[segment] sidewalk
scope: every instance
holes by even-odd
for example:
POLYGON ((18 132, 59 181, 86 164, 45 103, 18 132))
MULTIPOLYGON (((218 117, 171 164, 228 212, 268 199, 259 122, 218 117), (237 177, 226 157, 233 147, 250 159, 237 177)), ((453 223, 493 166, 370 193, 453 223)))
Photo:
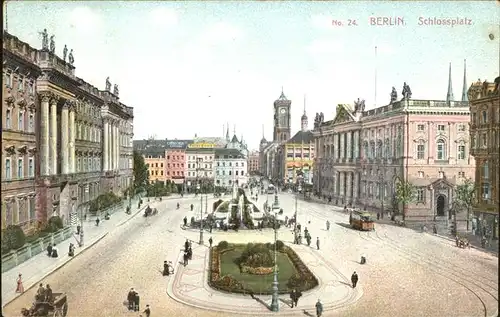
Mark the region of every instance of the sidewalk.
POLYGON ((125 208, 121 211, 116 211, 111 215, 110 220, 102 220, 99 226, 96 226, 94 221, 87 220, 84 224, 84 246, 78 248, 78 243, 75 236, 62 242, 57 245, 59 256, 58 258, 50 258, 45 251, 37 255, 8 271, 2 274, 2 308, 21 294, 15 293, 16 283, 19 274, 22 274, 24 287, 25 291, 36 285, 40 281, 69 262, 104 238, 113 229, 131 219, 148 205, 144 203, 139 210, 137 207, 137 199, 132 206, 132 213, 129 215, 125 213, 125 208), (76 246, 75 254, 72 258, 68 256, 69 245, 71 242, 76 246))
MULTIPOLYGON (((255 295, 254 300, 250 295, 224 293, 211 288, 208 284, 209 256, 209 249, 205 246, 195 245, 193 249, 193 258, 186 267, 180 264, 182 256, 182 251, 176 264, 175 275, 169 278, 167 289, 167 294, 173 299, 186 305, 213 311, 259 316, 266 315, 278 315, 268 309, 271 302, 271 296, 255 295)), ((336 310, 353 304, 362 297, 363 291, 361 286, 355 289, 351 287, 349 279, 329 262, 320 254, 305 246, 290 245, 299 255, 303 262, 307 263, 310 270, 318 278, 319 286, 309 291, 303 293, 298 310, 290 308, 289 295, 285 294, 280 295, 280 315, 304 315, 306 310, 309 314, 314 314, 316 301, 321 297, 324 311, 336 310)))

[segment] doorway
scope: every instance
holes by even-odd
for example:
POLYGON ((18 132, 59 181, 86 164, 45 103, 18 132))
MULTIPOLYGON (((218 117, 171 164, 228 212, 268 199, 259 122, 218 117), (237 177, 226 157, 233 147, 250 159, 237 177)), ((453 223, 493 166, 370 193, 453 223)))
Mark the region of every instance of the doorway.
POLYGON ((444 216, 445 214, 445 196, 441 195, 440 194, 437 198, 436 208, 436 212, 437 216, 444 216))

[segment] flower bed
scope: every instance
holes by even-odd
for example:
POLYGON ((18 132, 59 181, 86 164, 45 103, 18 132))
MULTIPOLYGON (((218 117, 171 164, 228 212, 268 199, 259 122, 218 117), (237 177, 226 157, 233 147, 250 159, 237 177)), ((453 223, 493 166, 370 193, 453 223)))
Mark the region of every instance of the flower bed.
MULTIPOLYGON (((221 256, 227 252, 241 248, 241 246, 229 244, 223 240, 224 243, 210 250, 210 264, 209 279, 208 283, 211 287, 220 291, 232 293, 250 293, 268 295, 272 293, 271 287, 272 277, 265 277, 274 272, 274 267, 260 267, 240 266, 240 272, 246 275, 246 282, 240 280, 237 272, 232 272, 228 275, 227 267, 225 275, 221 270, 221 256), (254 279, 261 279, 265 285, 261 289, 257 290, 248 285, 250 283, 248 274, 256 275, 254 279)), ((283 294, 288 293, 294 288, 303 292, 318 286, 318 280, 295 252, 294 250, 286 246, 279 248, 281 254, 286 256, 295 270, 294 274, 282 276, 285 279, 280 282, 280 288, 279 293, 283 294)), ((274 247, 271 243, 268 247, 274 247)), ((229 262, 225 262, 227 266, 229 262)))
POLYGON ((241 266, 241 272, 255 275, 266 275, 270 274, 274 272, 274 267, 255 267, 245 266, 241 266))

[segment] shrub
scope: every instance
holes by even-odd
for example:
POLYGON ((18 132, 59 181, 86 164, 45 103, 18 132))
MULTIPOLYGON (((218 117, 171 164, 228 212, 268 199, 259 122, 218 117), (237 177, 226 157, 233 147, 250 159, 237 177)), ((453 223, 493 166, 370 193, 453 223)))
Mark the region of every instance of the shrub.
POLYGON ((276 247, 278 251, 282 251, 284 249, 285 245, 283 241, 279 240, 277 240, 276 243, 276 247))
POLYGON ((224 290, 226 290, 230 292, 233 291, 242 290, 244 289, 243 284, 230 275, 226 275, 214 282, 215 285, 224 290))
POLYGON ((5 230, 2 240, 2 244, 3 243, 5 242, 6 248, 15 250, 20 248, 25 245, 26 241, 26 237, 23 231, 20 226, 14 225, 9 225, 5 230))
POLYGON ((229 243, 226 241, 221 241, 217 244, 219 245, 217 246, 220 251, 221 249, 221 251, 226 249, 229 248, 229 243))
POLYGON ((268 267, 256 267, 244 266, 244 265, 240 267, 241 273, 246 273, 256 275, 266 275, 270 274, 274 272, 274 266, 268 267))
POLYGON ((120 202, 121 198, 117 196, 112 192, 107 192, 107 193, 99 195, 98 197, 90 202, 89 211, 93 213, 94 213, 100 210, 106 209, 120 202))
POLYGON ((249 242, 240 256, 237 261, 240 268, 246 266, 254 268, 261 267, 272 267, 274 264, 274 258, 269 248, 265 244, 261 243, 254 244, 249 242))
POLYGON ((62 219, 58 216, 52 216, 48 221, 49 227, 51 227, 51 231, 54 232, 64 227, 63 224, 62 219))

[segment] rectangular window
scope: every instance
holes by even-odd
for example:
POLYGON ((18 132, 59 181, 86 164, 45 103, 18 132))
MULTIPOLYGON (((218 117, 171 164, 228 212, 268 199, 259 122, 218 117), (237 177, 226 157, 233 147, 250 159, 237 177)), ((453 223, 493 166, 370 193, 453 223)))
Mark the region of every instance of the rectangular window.
POLYGON ((31 220, 36 218, 36 206, 35 204, 36 202, 34 197, 29 199, 29 219, 31 220))
POLYGON ((34 95, 34 83, 31 81, 29 82, 28 91, 30 95, 34 95))
POLYGON ((29 158, 28 163, 28 177, 34 177, 34 162, 33 158, 29 158))
POLYGON ((460 124, 458 127, 458 131, 462 132, 466 130, 466 128, 464 124, 460 124))
POLYGON ((11 88, 12 88, 12 74, 10 73, 6 73, 5 76, 5 81, 6 87, 11 88))
POLYGON ((21 77, 19 77, 18 80, 18 91, 23 91, 24 89, 24 79, 21 77))
POLYGON ((30 113, 29 116, 28 128, 28 132, 34 132, 34 114, 32 113, 30 113))
POLYGON ((420 131, 424 131, 425 127, 423 124, 419 124, 417 127, 417 130, 420 131))
POLYGON ((488 183, 482 183, 482 196, 483 200, 489 200, 490 198, 490 184, 488 183))
POLYGON ((12 176, 11 167, 11 162, 10 158, 6 158, 8 159, 5 159, 5 179, 7 180, 11 180, 12 176))
POLYGON ((484 111, 482 113, 482 123, 485 124, 487 123, 487 113, 488 112, 484 111))
POLYGON ((482 147, 485 148, 487 147, 488 141, 487 133, 483 133, 482 136, 482 147))
POLYGON ((445 125, 438 125, 438 131, 445 131, 445 125))
POLYGON ((423 171, 418 171, 418 177, 420 178, 424 178, 425 174, 423 171))
POLYGON ((457 158, 461 160, 465 159, 465 146, 463 145, 459 145, 458 148, 458 153, 457 158))
POLYGON ((483 164, 483 178, 485 179, 489 179, 489 165, 487 162, 483 164))
POLYGON ((23 111, 19 111, 18 118, 18 130, 20 131, 24 131, 24 113, 23 111))
POLYGON ((422 203, 425 201, 425 189, 421 188, 418 188, 416 193, 417 202, 422 203))
POLYGON ((465 172, 458 172, 458 177, 461 178, 465 178, 465 172))
POLYGON ((17 174, 18 179, 20 179, 24 178, 23 164, 23 160, 22 159, 18 159, 18 176, 17 174))
POLYGON ((5 128, 7 129, 11 129, 12 127, 11 128, 12 113, 11 109, 6 109, 5 128))
POLYGON ((420 160, 425 158, 425 146, 423 145, 417 145, 417 159, 421 159, 420 160))

